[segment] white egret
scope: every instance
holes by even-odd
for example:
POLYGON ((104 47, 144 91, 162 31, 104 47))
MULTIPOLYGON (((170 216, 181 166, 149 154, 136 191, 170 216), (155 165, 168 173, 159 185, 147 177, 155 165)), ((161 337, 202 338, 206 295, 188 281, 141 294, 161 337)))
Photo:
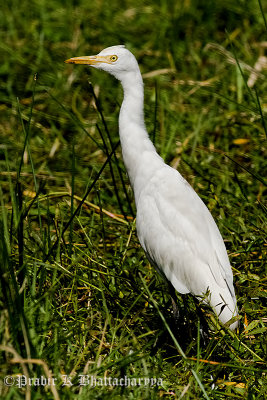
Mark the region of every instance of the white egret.
MULTIPOLYGON (((208 209, 194 190, 178 171, 165 164, 163 160, 158 154, 146 131, 143 112, 144 98, 143 81, 137 61, 133 54, 122 45, 105 48, 98 55, 69 58, 65 63, 85 64, 100 70, 104 70, 117 78, 122 84, 124 96, 119 116, 119 132, 122 150, 123 158, 134 193, 137 212, 136 220, 137 234, 140 242, 150 262, 165 275, 167 279, 180 294, 190 293, 209 304, 223 324, 227 323, 231 318, 238 315, 232 272, 225 245, 218 228, 208 209)), ((230 325, 230 329, 235 329, 239 323, 235 321, 230 325)))

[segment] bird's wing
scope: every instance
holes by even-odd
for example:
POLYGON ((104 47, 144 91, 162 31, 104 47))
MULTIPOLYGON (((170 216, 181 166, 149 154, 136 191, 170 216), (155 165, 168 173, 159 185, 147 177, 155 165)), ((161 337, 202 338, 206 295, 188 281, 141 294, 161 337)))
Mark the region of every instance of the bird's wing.
MULTIPOLYGON (((197 269, 199 265, 204 265, 209 269, 218 285, 223 288, 226 282, 232 295, 234 295, 231 267, 223 240, 215 222, 208 209, 196 193, 177 171, 167 166, 159 169, 145 186, 140 196, 137 209, 137 229, 140 242, 159 268, 166 268, 162 253, 176 251, 176 254, 165 254, 166 258, 176 257, 181 275, 186 268, 197 269), (161 254, 160 245, 164 250, 161 254)), ((181 292, 190 291, 190 281, 181 292)), ((179 280, 182 286, 185 281, 181 276, 179 280)))

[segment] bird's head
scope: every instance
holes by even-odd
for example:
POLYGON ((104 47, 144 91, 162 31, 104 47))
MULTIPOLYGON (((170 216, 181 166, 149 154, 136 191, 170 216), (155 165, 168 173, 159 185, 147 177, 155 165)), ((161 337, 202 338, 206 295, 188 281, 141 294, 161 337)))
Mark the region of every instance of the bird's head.
POLYGON ((91 56, 86 56, 74 57, 69 59, 65 61, 65 63, 80 64, 88 65, 97 69, 105 71, 115 76, 117 79, 122 80, 124 76, 131 72, 135 72, 139 70, 137 62, 134 56, 130 51, 126 49, 124 45, 118 45, 103 49, 99 54, 91 56))

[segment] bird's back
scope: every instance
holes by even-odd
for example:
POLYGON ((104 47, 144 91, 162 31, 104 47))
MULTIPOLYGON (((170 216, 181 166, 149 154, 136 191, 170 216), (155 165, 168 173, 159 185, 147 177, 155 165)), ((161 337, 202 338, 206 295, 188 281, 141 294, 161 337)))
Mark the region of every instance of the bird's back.
POLYGON ((221 320, 225 323, 236 313, 236 301, 234 292, 232 271, 224 243, 216 224, 208 209, 196 193, 177 171, 163 163, 162 165, 141 189, 137 203, 137 229, 139 240, 152 262, 162 271, 178 292, 183 293, 191 293, 199 297, 205 295, 208 289, 209 293, 208 297, 209 302, 221 320))

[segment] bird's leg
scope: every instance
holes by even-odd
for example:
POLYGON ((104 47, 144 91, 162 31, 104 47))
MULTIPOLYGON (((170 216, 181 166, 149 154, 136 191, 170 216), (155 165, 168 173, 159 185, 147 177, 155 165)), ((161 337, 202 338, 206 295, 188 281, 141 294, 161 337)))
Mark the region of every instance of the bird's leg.
POLYGON ((173 314, 175 325, 179 326, 178 325, 178 324, 180 317, 180 312, 177 303, 177 299, 174 287, 168 282, 170 295, 171 296, 171 300, 172 304, 173 314))
POLYGON ((201 341, 203 344, 203 346, 206 346, 208 341, 209 336, 209 332, 208 325, 201 309, 199 301, 195 296, 189 294, 181 295, 183 306, 182 311, 178 307, 176 293, 174 287, 169 283, 169 289, 172 303, 174 322, 175 329, 181 339, 187 339, 190 337, 195 337, 194 330, 195 332, 196 324, 191 322, 195 320, 194 314, 198 316, 200 323, 200 331, 201 341), (192 307, 190 307, 190 302, 192 305, 190 298, 192 297, 194 302, 196 311, 192 313, 192 307))
POLYGON ((171 296, 172 306, 173 312, 173 316, 176 324, 177 323, 178 323, 180 316, 179 307, 178 309, 177 301, 172 297, 174 296, 171 296))
POLYGON ((174 287, 169 283, 169 289, 172 303, 173 313, 173 322, 175 335, 177 339, 183 343, 187 343, 189 338, 193 339, 192 328, 190 321, 189 312, 189 308, 187 302, 188 298, 188 294, 186 295, 181 295, 183 306, 180 308, 177 303, 178 301, 174 287))
POLYGON ((194 296, 193 295, 193 299, 196 307, 196 311, 199 318, 200 324, 200 333, 203 344, 205 347, 207 344, 207 343, 209 336, 209 330, 207 322, 203 314, 203 312, 201 308, 199 300, 194 296))

